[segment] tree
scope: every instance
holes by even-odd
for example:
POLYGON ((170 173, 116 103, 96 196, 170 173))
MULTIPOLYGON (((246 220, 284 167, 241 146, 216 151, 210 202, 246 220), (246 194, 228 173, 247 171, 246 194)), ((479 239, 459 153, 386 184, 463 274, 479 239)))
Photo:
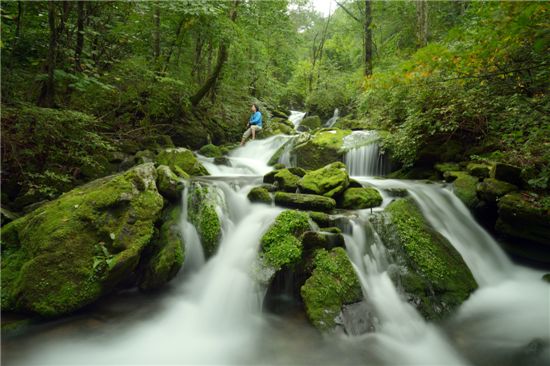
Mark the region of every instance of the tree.
POLYGON ((48 1, 48 20, 50 35, 48 55, 46 66, 47 70, 47 79, 43 84, 38 101, 38 105, 46 107, 53 107, 55 102, 55 86, 54 73, 56 65, 57 45, 57 33, 55 11, 55 4, 53 0, 48 1))
POLYGON ((417 48, 426 47, 428 40, 428 0, 418 0, 416 2, 417 34, 417 48))

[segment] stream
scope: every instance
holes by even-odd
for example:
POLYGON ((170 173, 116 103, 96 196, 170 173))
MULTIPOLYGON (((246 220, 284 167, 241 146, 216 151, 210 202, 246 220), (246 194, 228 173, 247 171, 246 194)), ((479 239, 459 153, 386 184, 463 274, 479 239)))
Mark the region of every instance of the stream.
MULTIPOLYGON (((462 256, 480 286, 452 318, 439 324, 426 322, 414 308, 404 300, 390 279, 387 270, 392 264, 384 245, 368 221, 370 210, 354 211, 344 228, 346 248, 376 318, 376 331, 357 335, 339 333, 322 335, 310 326, 302 313, 279 316, 261 310, 266 289, 258 279, 265 275, 255 266, 260 238, 283 208, 248 202, 247 195, 251 188, 261 183, 263 175, 271 170, 267 163, 273 154, 293 137, 279 135, 262 140, 251 141, 228 154, 232 166, 215 165, 212 158, 198 157, 212 175, 196 179, 214 188, 218 196, 222 222, 222 238, 218 253, 205 261, 195 227, 187 221, 187 205, 188 183, 182 198, 183 212, 180 224, 186 245, 186 259, 183 270, 157 295, 145 295, 132 289, 108 297, 93 307, 65 319, 32 326, 3 338, 2 363, 6 365, 159 365, 163 364, 298 365, 540 365, 550 365, 550 286, 541 280, 542 272, 512 262, 492 237, 475 220, 459 199, 445 185, 375 178, 388 170, 376 144, 353 149, 344 157, 351 176, 362 184, 377 187, 384 197, 383 207, 392 200, 384 191, 391 188, 404 188, 413 197, 432 226, 449 240, 462 256)), ((297 127, 303 114, 297 118, 295 111, 291 119, 297 127)))

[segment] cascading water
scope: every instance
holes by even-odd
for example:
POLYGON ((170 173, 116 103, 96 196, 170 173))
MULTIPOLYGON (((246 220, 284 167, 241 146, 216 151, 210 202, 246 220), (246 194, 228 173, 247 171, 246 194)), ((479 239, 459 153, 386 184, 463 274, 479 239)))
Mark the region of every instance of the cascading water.
POLYGON ((378 142, 378 134, 374 131, 355 131, 344 139, 344 147, 348 150, 344 157, 344 162, 348 168, 348 171, 351 176, 382 176, 389 173, 389 164, 385 155, 381 151, 378 142))
POLYGON ((306 114, 306 112, 294 111, 290 111, 291 113, 289 117, 288 118, 293 124, 295 129, 297 129, 304 118, 306 114))
POLYGON ((337 121, 339 117, 339 110, 337 107, 334 111, 333 116, 325 123, 325 127, 329 127, 329 128, 334 126, 334 125, 337 121))

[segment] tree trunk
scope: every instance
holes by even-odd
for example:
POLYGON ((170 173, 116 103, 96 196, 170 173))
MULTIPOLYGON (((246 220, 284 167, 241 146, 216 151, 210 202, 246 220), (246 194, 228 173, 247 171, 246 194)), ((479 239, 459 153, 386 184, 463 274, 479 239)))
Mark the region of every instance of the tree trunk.
MULTIPOLYGON (((197 93, 190 98, 193 107, 197 106, 200 102, 216 84, 221 73, 223 67, 228 58, 228 51, 230 44, 229 40, 224 43, 222 42, 219 48, 218 57, 214 70, 212 74, 207 80, 203 86, 197 91, 197 93)), ((232 22, 235 22, 237 15, 237 7, 239 3, 239 0, 236 0, 233 7, 230 12, 230 18, 232 22)))
POLYGON ((165 73, 167 69, 174 50, 177 43, 179 39, 183 26, 185 18, 182 17, 177 27, 175 38, 170 47, 166 56, 162 70, 163 73, 165 73))
POLYGON ((160 54, 160 11, 159 2, 157 1, 155 2, 154 17, 153 15, 154 20, 153 43, 153 52, 155 61, 159 60, 160 54))
POLYGON ((80 0, 77 4, 77 31, 75 51, 75 71, 80 72, 82 71, 81 60, 81 55, 83 50, 84 40, 84 2, 80 0))
POLYGON ((49 49, 48 51, 47 66, 48 77, 45 83, 43 83, 40 95, 38 101, 38 105, 45 107, 54 107, 55 89, 54 71, 56 64, 57 42, 57 34, 55 14, 55 4, 53 0, 48 1, 48 18, 50 34, 49 49))
POLYGON ((428 4, 427 0, 420 0, 416 1, 417 33, 417 47, 419 48, 427 46, 428 34, 428 4))
POLYGON ((364 57, 364 75, 368 76, 372 75, 372 62, 373 52, 372 31, 371 27, 372 21, 372 15, 371 0, 365 0, 365 11, 364 34, 364 50, 365 48, 364 57))

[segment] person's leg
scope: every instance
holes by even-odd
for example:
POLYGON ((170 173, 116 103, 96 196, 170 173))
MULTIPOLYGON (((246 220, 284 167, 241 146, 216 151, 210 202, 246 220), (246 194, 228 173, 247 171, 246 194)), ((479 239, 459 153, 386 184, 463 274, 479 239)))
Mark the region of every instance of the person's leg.
POLYGON ((250 135, 252 131, 251 132, 251 127, 249 127, 243 134, 241 142, 241 144, 239 145, 243 146, 246 140, 250 135))
POLYGON ((255 140, 255 138, 257 126, 251 126, 252 132, 252 140, 255 140))

